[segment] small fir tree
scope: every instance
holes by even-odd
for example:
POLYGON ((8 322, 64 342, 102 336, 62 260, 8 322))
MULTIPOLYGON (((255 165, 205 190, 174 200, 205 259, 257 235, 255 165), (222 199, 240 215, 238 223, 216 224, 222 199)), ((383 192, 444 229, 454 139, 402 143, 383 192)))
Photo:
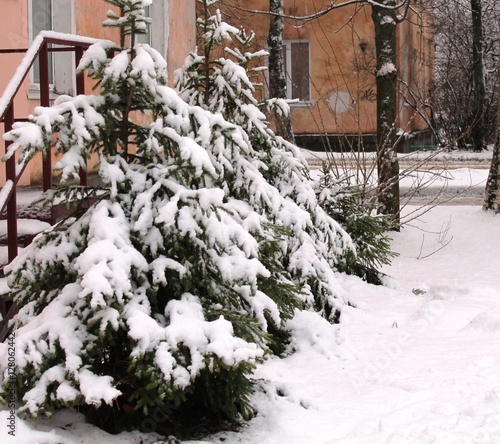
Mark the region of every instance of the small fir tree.
POLYGON ((379 285, 383 284, 383 275, 378 269, 383 265, 389 265, 391 261, 397 254, 390 250, 390 239, 386 233, 396 227, 392 217, 376 213, 376 202, 366 202, 363 191, 360 187, 353 185, 348 177, 338 178, 333 172, 330 164, 324 163, 320 177, 315 185, 319 205, 347 231, 351 237, 355 246, 355 250, 347 252, 340 270, 360 277, 369 283, 379 285))

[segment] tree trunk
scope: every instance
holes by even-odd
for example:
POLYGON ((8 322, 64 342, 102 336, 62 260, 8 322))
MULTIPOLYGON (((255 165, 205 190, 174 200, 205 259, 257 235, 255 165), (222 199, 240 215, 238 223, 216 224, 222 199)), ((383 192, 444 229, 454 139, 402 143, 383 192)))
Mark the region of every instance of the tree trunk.
POLYGON ((473 72, 474 102, 471 126, 471 138, 475 150, 481 150, 486 148, 484 137, 485 132, 484 123, 484 108, 486 91, 485 84, 485 73, 483 52, 484 42, 484 35, 482 20, 482 5, 481 0, 471 0, 472 21, 473 43, 473 72))
MULTIPOLYGON (((268 40, 269 54, 269 95, 273 98, 277 98, 286 99, 286 86, 285 69, 283 61, 283 40, 282 38, 284 26, 283 11, 283 0, 269 0, 270 24, 268 40)), ((290 114, 284 115, 276 111, 274 115, 276 127, 276 134, 293 143, 294 143, 294 136, 291 123, 290 114)))
MULTIPOLYGON (((496 212, 500 212, 500 196, 498 195, 500 190, 500 99, 498 99, 497 104, 496 137, 495 143, 493 149, 492 159, 485 191, 485 198, 483 206, 483 210, 493 210, 496 212)), ((500 85, 500 60, 498 60, 497 65, 498 84, 500 85)), ((498 44, 500 54, 500 40, 498 44)))
POLYGON ((396 61, 396 33, 397 19, 395 9, 388 9, 396 5, 396 0, 382 0, 379 5, 372 4, 372 18, 375 28, 375 38, 377 65, 376 81, 377 95, 377 158, 378 180, 378 194, 379 210, 380 214, 392 215, 397 224, 400 220, 399 164, 398 162, 396 144, 397 140, 395 127, 397 107, 396 80, 397 76, 396 61))
POLYGON ((493 210, 496 212, 500 212, 500 200, 498 194, 499 190, 500 162, 500 121, 497 130, 497 135, 495 144, 493 150, 493 155, 488 178, 486 185, 485 196, 485 200, 483 205, 483 209, 488 210, 493 210))

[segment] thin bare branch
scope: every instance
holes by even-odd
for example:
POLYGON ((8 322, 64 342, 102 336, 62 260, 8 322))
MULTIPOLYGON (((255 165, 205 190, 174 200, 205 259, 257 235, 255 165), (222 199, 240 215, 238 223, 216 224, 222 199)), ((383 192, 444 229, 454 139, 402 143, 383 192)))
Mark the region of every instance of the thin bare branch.
MULTIPOLYGON (((405 16, 407 12, 410 0, 402 0, 400 3, 393 6, 388 6, 380 2, 373 0, 348 0, 341 3, 335 3, 332 1, 329 6, 325 9, 316 13, 305 16, 299 16, 284 14, 279 14, 283 18, 298 21, 308 22, 319 18, 327 14, 333 10, 356 4, 365 4, 380 7, 389 10, 397 10, 403 7, 406 11, 402 14, 405 16)), ((235 5, 234 9, 253 14, 274 15, 278 15, 278 14, 268 11, 250 9, 235 5)))

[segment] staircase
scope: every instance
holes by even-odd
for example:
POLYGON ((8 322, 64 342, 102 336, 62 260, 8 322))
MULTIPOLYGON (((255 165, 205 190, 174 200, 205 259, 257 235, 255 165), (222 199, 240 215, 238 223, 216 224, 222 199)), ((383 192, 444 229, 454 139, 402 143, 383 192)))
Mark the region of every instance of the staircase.
MULTIPOLYGON (((17 213, 17 238, 18 248, 23 248, 30 244, 33 238, 39 233, 50 227, 53 223, 52 218, 52 212, 50 208, 41 208, 33 203, 42 196, 42 189, 38 187, 22 187, 16 189, 17 213)), ((0 277, 2 277, 2 267, 9 263, 8 249, 7 215, 5 211, 0 217, 0 277)))
MULTIPOLYGON (((19 199, 17 185, 26 166, 17 164, 14 156, 5 162, 6 181, 0 192, 0 244, 6 244, 6 252, 0 251, 1 266, 0 275, 0 341, 3 342, 8 333, 8 323, 16 311, 9 296, 9 289, 3 277, 3 267, 17 256, 19 247, 25 247, 39 231, 43 231, 54 222, 52 211, 40 214, 25 202, 17 202, 27 198, 25 191, 20 194, 24 197, 19 199)), ((49 31, 42 31, 33 41, 30 47, 26 49, 0 49, 0 56, 4 57, 14 53, 26 53, 0 99, 0 122, 4 122, 4 131, 9 132, 15 122, 28 120, 26 116, 16 118, 14 110, 14 100, 37 58, 40 70, 40 106, 50 106, 49 64, 48 59, 49 52, 73 52, 75 56, 75 67, 79 64, 85 50, 98 40, 92 38, 49 31)), ((52 188, 52 178, 53 174, 52 159, 49 155, 42 160, 42 188, 37 191, 30 191, 39 194, 52 188)), ((75 75, 76 94, 85 94, 85 89, 84 75, 75 75)), ((85 171, 80 171, 80 185, 87 185, 87 177, 85 171)), ((5 141, 5 153, 11 143, 5 141)))

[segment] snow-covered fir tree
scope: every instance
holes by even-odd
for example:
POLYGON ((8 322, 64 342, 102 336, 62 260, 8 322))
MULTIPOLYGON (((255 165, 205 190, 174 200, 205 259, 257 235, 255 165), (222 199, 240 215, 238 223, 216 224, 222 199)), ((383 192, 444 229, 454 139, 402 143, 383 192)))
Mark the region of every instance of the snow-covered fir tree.
POLYGON ((280 249, 275 258, 281 263, 282 271, 286 271, 300 288, 307 306, 314 306, 330 319, 338 318, 343 301, 337 300, 335 292, 335 276, 332 270, 342 269, 346 272, 346 254, 353 251, 351 240, 337 222, 327 215, 319 205, 314 188, 308 179, 308 166, 298 147, 275 135, 266 121, 265 113, 271 110, 278 113, 289 113, 289 106, 285 100, 273 98, 259 102, 255 96, 255 86, 249 78, 248 71, 258 72, 264 68, 254 61, 261 61, 266 51, 252 52, 248 49, 254 36, 223 22, 219 10, 212 14, 209 7, 218 2, 200 0, 205 19, 200 19, 201 39, 198 50, 187 57, 184 67, 176 72, 175 85, 180 95, 186 102, 223 117, 243 130, 248 152, 226 153, 217 148, 208 148, 217 159, 223 181, 220 185, 230 195, 246 201, 269 222, 278 226, 286 235, 280 243, 280 249), (225 45, 232 43, 234 47, 230 48, 225 45))
MULTIPOLYGON (((80 65, 99 86, 99 95, 58 98, 51 108, 37 107, 29 122, 18 123, 6 137, 13 142, 9 154, 19 149, 22 160, 52 149, 61 154, 58 165, 64 180, 76 176, 87 160, 94 153, 99 159, 99 174, 106 187, 94 193, 95 203, 86 211, 67 218, 49 232, 41 234, 9 267, 9 283, 20 311, 11 323, 16 335, 17 393, 22 397, 23 410, 35 416, 63 407, 79 408, 90 417, 104 417, 102 426, 121 422, 136 428, 152 408, 168 404, 167 418, 189 411, 191 415, 210 415, 223 418, 249 417, 253 412, 249 399, 253 366, 269 354, 283 352, 287 336, 285 323, 297 309, 315 309, 334 322, 346 303, 338 293, 337 272, 346 266, 346 252, 353 250, 349 235, 319 207, 314 188, 303 178, 308 168, 296 147, 275 136, 268 126, 262 110, 275 105, 287 113, 288 107, 283 101, 258 102, 244 65, 261 55, 226 49, 214 61, 208 49, 231 40, 243 43, 250 37, 223 22, 218 12, 208 12, 214 1, 202 1, 208 16, 203 21, 204 54, 192 53, 178 74, 176 91, 166 86, 166 61, 148 45, 135 43, 135 34, 143 31, 147 19, 143 9, 151 0, 105 0, 120 8, 120 16, 109 13, 105 25, 120 28, 120 44, 96 43, 85 53, 80 65), (104 411, 113 415, 107 424, 104 411)), ((0 361, 5 376, 7 359, 0 361)))

